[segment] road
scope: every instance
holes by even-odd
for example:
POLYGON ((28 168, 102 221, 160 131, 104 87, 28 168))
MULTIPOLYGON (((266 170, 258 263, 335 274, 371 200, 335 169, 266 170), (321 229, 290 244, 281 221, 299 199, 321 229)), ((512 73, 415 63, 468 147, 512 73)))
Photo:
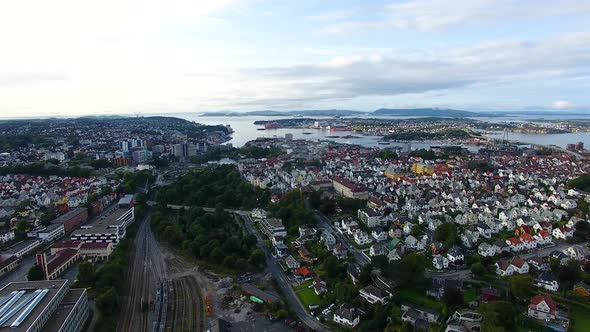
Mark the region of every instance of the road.
MULTIPOLYGON (((470 269, 466 268, 464 269, 454 270, 450 270, 443 272, 427 271, 425 274, 430 277, 437 277, 447 279, 456 279, 467 280, 472 278, 470 269)), ((545 257, 555 250, 561 251, 573 245, 565 242, 558 242, 556 245, 542 248, 538 248, 530 252, 525 253, 518 255, 520 257, 526 260, 537 256, 541 257, 545 257)), ((586 246, 589 242, 580 243, 575 245, 586 246)))
POLYGON ((310 328, 317 331, 329 331, 329 329, 323 325, 307 312, 304 306, 299 299, 294 291, 282 270, 278 265, 265 244, 264 240, 256 230, 249 216, 249 211, 239 211, 238 214, 243 218, 246 230, 251 234, 255 235, 258 241, 257 246, 265 252, 267 267, 279 285, 283 293, 293 310, 304 324, 310 328))
POLYGON ((347 236, 341 234, 334 226, 328 218, 319 212, 314 210, 314 216, 316 220, 319 227, 327 230, 333 233, 347 249, 349 253, 352 253, 356 260, 359 265, 364 266, 370 263, 369 257, 360 250, 355 247, 348 238, 347 236))

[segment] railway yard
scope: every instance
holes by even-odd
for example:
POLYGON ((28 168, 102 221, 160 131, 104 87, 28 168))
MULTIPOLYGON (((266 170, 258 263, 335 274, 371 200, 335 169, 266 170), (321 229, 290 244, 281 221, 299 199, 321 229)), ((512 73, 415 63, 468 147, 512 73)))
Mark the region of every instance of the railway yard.
POLYGON ((149 225, 150 215, 140 224, 137 232, 135 249, 131 254, 128 276, 129 292, 125 298, 118 331, 151 331, 155 332, 172 331, 204 331, 206 323, 206 308, 199 283, 198 284, 195 267, 170 252, 159 244, 150 229, 149 225))

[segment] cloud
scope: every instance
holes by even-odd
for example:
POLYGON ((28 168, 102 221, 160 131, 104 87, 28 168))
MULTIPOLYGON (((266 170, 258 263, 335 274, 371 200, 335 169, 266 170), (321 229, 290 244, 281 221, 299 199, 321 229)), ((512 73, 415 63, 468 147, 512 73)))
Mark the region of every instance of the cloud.
POLYGON ((562 109, 569 108, 573 106, 569 101, 562 100, 558 100, 553 103, 552 107, 556 109, 562 109))
MULTIPOLYGON (((552 17, 571 15, 582 15, 590 13, 590 1, 561 0, 557 7, 554 0, 532 0, 512 1, 504 0, 500 1, 488 0, 453 0, 451 4, 446 0, 412 0, 399 3, 394 3, 383 6, 378 15, 372 19, 366 19, 362 17, 348 16, 349 21, 340 22, 343 18, 334 19, 332 23, 323 28, 323 32, 335 34, 342 33, 347 33, 378 29, 407 29, 423 31, 430 31, 443 29, 455 26, 461 26, 477 24, 484 24, 515 20, 521 21, 526 19, 552 17)), ((325 18, 330 18, 330 13, 326 13, 325 18)))
POLYGON ((356 10, 348 9, 350 10, 342 10, 323 13, 318 15, 314 15, 305 17, 306 21, 319 22, 323 22, 341 20, 350 18, 359 12, 356 10))
POLYGON ((590 73, 590 51, 586 46, 590 41, 590 33, 577 33, 564 35, 541 41, 499 41, 479 44, 471 47, 436 50, 436 57, 428 53, 414 56, 357 55, 336 58, 322 63, 287 67, 255 68, 242 71, 244 81, 259 80, 273 83, 275 88, 271 90, 258 90, 252 94, 259 103, 269 100, 276 104, 279 95, 286 100, 313 101, 347 99, 369 96, 394 96, 435 92, 437 93, 460 88, 484 88, 509 85, 515 82, 536 82, 545 80, 566 79, 586 73, 590 73))
POLYGON ((62 73, 38 72, 17 72, 19 73, 11 72, 0 72, 0 87, 11 87, 29 84, 42 82, 47 81, 66 81, 69 79, 66 75, 62 73))

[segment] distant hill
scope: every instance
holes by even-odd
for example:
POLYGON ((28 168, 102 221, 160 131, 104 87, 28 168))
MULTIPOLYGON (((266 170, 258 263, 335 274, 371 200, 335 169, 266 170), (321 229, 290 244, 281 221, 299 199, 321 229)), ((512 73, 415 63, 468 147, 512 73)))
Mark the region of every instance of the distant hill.
POLYGON ((450 109, 424 108, 400 109, 387 109, 383 108, 377 110, 372 113, 374 115, 403 116, 428 116, 451 117, 471 117, 490 116, 490 113, 479 113, 467 111, 450 109))
POLYGON ((287 116, 308 117, 316 117, 325 116, 329 117, 344 116, 376 115, 381 116, 404 116, 453 117, 457 118, 474 117, 483 117, 504 116, 505 114, 494 112, 475 112, 460 110, 449 109, 427 108, 390 109, 382 108, 371 112, 366 112, 350 110, 339 110, 335 109, 329 110, 304 110, 286 111, 264 110, 260 111, 238 112, 229 111, 225 112, 210 112, 201 114, 200 116, 216 116, 231 117, 250 116, 283 117, 287 116))
POLYGON ((365 114, 366 112, 355 111, 349 110, 307 110, 285 111, 263 110, 261 111, 237 112, 210 112, 201 114, 200 116, 231 116, 235 117, 244 116, 282 116, 280 117, 289 116, 309 116, 313 117, 320 116, 351 116, 365 114))

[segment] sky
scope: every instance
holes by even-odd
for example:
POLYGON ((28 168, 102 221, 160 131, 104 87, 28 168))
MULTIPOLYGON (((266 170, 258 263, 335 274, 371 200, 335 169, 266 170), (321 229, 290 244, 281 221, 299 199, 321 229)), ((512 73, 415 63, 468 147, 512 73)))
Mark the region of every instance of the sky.
POLYGON ((471 110, 513 110, 541 108, 557 112, 590 109, 590 1, 568 0, 410 0, 394 1, 310 0, 104 0, 96 1, 74 0, 0 1, 0 117, 68 116, 73 115, 267 110, 334 109, 369 110, 384 108, 437 107, 471 110))

